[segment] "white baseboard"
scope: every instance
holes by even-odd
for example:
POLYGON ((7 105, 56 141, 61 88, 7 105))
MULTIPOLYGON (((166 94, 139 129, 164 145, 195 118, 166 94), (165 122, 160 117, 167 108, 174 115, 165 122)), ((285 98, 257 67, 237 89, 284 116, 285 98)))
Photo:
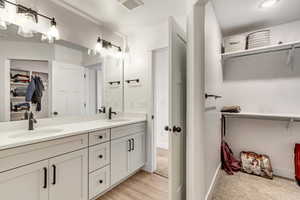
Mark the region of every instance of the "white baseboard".
POLYGON ((213 193, 215 189, 217 183, 219 179, 221 170, 221 162, 217 169, 214 176, 208 191, 205 197, 205 200, 211 200, 212 198, 213 193))
POLYGON ((277 176, 293 180, 295 179, 295 175, 294 170, 288 169, 279 169, 273 168, 273 172, 275 176, 277 176))

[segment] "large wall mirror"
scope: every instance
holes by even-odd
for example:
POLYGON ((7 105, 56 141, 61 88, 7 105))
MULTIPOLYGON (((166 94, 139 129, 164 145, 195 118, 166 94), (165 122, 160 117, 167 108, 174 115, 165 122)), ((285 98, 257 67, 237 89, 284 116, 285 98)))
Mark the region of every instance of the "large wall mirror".
POLYGON ((28 38, 20 33, 17 26, 10 24, 6 30, 0 30, 0 121, 3 122, 24 120, 28 112, 33 112, 37 119, 55 117, 87 115, 92 115, 97 114, 102 107, 112 107, 114 111, 123 111, 123 61, 115 57, 94 55, 88 55, 88 49, 78 45, 74 42, 58 40, 53 44, 41 40, 41 34, 36 33, 28 38))

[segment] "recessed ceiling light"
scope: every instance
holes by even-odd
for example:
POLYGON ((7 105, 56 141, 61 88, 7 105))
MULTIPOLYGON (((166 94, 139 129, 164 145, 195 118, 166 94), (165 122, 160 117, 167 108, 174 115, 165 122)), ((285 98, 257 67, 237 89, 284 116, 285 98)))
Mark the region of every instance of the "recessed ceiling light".
POLYGON ((272 7, 280 1, 278 0, 265 0, 261 3, 260 7, 263 8, 268 8, 272 7))

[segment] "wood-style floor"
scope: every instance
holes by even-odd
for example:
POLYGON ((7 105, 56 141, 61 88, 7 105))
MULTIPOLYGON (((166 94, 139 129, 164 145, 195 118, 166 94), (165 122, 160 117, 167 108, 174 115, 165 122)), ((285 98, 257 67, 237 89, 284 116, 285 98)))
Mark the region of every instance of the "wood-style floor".
POLYGON ((97 199, 98 200, 168 200, 168 179, 158 175, 145 172, 141 171, 126 181, 107 193, 103 196, 97 199))
POLYGON ((169 167, 169 158, 168 160, 169 153, 167 149, 157 148, 157 170, 154 172, 157 174, 163 176, 167 178, 168 177, 169 167))

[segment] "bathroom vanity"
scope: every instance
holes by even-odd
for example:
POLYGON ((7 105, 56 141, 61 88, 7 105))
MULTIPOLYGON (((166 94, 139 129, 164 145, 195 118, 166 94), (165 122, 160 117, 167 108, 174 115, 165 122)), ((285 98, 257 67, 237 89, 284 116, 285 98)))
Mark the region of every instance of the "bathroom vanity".
POLYGON ((44 127, 31 132, 27 131, 9 131, 5 133, 1 133, 0 144, 0 192, 1 196, 8 200, 13 199, 48 200, 82 200, 95 199, 125 180, 145 165, 145 146, 146 124, 145 120, 139 119, 132 119, 130 120, 121 120, 109 121, 103 120, 82 122, 78 123, 44 127))

